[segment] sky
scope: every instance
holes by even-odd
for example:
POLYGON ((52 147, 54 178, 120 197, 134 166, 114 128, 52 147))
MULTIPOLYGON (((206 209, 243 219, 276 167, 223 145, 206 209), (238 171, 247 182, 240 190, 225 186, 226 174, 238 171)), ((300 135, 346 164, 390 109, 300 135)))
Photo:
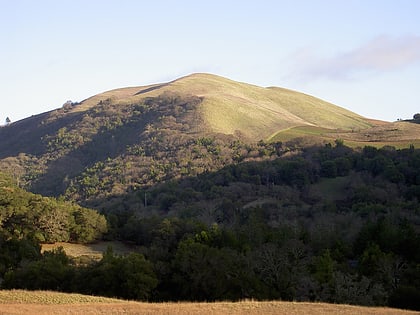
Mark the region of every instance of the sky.
POLYGON ((175 1, 109 0, 0 0, 0 125, 8 118, 15 121, 60 107, 68 100, 77 102, 104 91, 116 88, 166 82, 196 72, 206 72, 261 86, 280 86, 309 94, 343 107, 366 117, 390 121, 413 118, 413 114, 420 112, 420 0, 313 0, 197 1, 179 0, 175 1))

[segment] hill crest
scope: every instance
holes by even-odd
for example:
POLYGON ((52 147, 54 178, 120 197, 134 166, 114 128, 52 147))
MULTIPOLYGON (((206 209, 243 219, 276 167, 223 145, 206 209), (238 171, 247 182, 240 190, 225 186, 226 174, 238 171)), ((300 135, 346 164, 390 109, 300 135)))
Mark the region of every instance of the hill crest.
POLYGON ((103 92, 81 102, 74 110, 79 111, 85 111, 105 100, 110 100, 114 103, 122 105, 136 102, 149 97, 156 97, 165 93, 174 93, 185 96, 196 96, 202 99, 200 106, 196 109, 202 124, 203 130, 225 134, 240 134, 249 140, 265 140, 280 131, 299 126, 316 126, 322 128, 348 130, 353 129, 363 129, 372 126, 369 120, 357 114, 309 95, 278 87, 263 87, 235 81, 212 74, 200 73, 195 73, 169 82, 138 87, 129 87, 103 92))

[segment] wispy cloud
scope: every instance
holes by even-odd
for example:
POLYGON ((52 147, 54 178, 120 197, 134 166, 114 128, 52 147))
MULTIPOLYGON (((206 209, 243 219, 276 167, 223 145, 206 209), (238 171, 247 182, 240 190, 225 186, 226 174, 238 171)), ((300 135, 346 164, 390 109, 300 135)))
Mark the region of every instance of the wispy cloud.
POLYGON ((295 57, 296 64, 293 70, 293 76, 301 80, 312 80, 317 78, 338 79, 349 79, 353 78, 358 74, 366 72, 373 72, 378 73, 391 71, 400 69, 417 62, 420 62, 420 36, 407 36, 395 38, 388 36, 381 36, 375 38, 361 46, 353 50, 339 53, 327 58, 320 57, 312 53, 313 50, 309 50, 305 49, 298 51, 295 57))

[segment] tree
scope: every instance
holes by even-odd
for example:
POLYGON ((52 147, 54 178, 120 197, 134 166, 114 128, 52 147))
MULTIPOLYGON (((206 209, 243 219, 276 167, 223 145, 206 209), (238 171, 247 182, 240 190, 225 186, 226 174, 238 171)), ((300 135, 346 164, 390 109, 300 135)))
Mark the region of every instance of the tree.
POLYGON ((3 278, 6 272, 14 269, 26 262, 41 259, 41 247, 34 239, 10 237, 5 232, 0 230, 0 249, 1 247, 0 256, 0 279, 3 278))
MULTIPOLYGON (((239 300, 248 297, 255 297, 261 290, 258 288, 262 285, 255 276, 244 256, 234 250, 227 248, 217 248, 204 244, 198 242, 191 237, 180 242, 173 263, 174 271, 172 277, 172 281, 177 290, 178 298, 187 300, 208 301, 221 300, 225 299, 230 300, 239 300)), ((206 238, 203 232, 199 238, 206 238)))
POLYGON ((8 116, 5 121, 7 126, 8 125, 11 123, 11 120, 8 116))
POLYGON ((120 277, 122 280, 120 293, 124 298, 140 300, 146 300, 151 296, 151 291, 158 285, 158 281, 153 271, 152 264, 148 261, 145 258, 142 254, 135 253, 131 253, 120 260, 119 267, 120 277))
POLYGON ((39 260, 35 260, 28 262, 13 270, 13 269, 6 272, 2 286, 9 289, 14 288, 37 290, 45 290, 68 291, 71 285, 72 280, 74 277, 74 269, 70 264, 70 260, 66 255, 62 247, 52 251, 46 251, 39 260))
POLYGON ((299 279, 307 268, 307 255, 305 246, 301 241, 292 238, 286 241, 280 246, 273 243, 267 243, 256 249, 252 255, 252 261, 253 267, 258 277, 269 289, 265 298, 273 299, 292 300, 296 299, 296 289, 299 279))
POLYGON ((72 241, 75 241, 85 243, 91 242, 101 237, 101 235, 107 232, 107 224, 106 220, 104 216, 91 209, 83 208, 76 207, 75 211, 72 214, 74 218, 74 223, 70 228, 70 237, 72 241))
POLYGON ((413 119, 416 120, 420 120, 420 113, 417 113, 413 115, 413 119))
POLYGON ((322 255, 314 257, 313 268, 313 275, 314 277, 319 283, 324 284, 330 284, 333 279, 333 275, 336 263, 333 258, 332 258, 329 250, 327 249, 322 255))
POLYGON ((81 291, 85 293, 113 297, 118 297, 128 299, 145 300, 149 299, 152 291, 157 286, 158 281, 152 267, 152 265, 142 254, 132 253, 126 256, 122 256, 114 255, 112 248, 109 247, 99 262, 86 268, 80 275, 81 291))

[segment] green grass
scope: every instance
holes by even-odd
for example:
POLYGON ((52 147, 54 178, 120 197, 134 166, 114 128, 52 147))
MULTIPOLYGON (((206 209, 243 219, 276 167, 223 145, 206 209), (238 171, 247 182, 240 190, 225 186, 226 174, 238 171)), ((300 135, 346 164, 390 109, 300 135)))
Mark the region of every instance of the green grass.
POLYGON ((235 130, 239 130, 247 137, 254 140, 269 138, 275 132, 289 128, 304 125, 325 128, 338 128, 342 129, 361 128, 366 128, 371 125, 367 120, 356 114, 311 96, 294 91, 278 88, 265 88, 238 82, 207 74, 196 74, 180 80, 177 84, 193 87, 197 84, 201 86, 200 90, 204 99, 201 109, 206 122, 215 131, 223 133, 234 133, 235 130))
POLYGON ((420 147, 420 129, 417 125, 406 123, 390 123, 383 126, 375 126, 367 129, 346 131, 347 130, 337 130, 312 126, 299 126, 280 131, 269 137, 269 141, 274 142, 280 141, 285 142, 291 141, 295 139, 300 139, 300 142, 309 145, 316 145, 328 143, 334 144, 335 140, 339 139, 343 140, 345 145, 354 148, 359 148, 367 146, 371 146, 379 148, 386 146, 392 146, 398 149, 408 148, 413 144, 416 148, 420 147))
POLYGON ((329 129, 320 127, 312 126, 298 126, 279 131, 270 136, 268 140, 273 142, 280 141, 288 141, 295 138, 302 137, 307 137, 314 136, 317 138, 330 140, 332 138, 324 136, 327 133, 334 132, 334 130, 329 129))

